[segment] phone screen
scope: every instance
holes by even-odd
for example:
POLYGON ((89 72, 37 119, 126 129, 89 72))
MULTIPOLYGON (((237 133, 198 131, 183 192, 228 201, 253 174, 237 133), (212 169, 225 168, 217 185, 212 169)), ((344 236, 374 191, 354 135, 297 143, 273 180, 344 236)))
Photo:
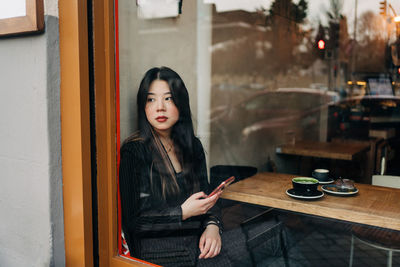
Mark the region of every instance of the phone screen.
POLYGON ((216 194, 218 192, 223 190, 235 180, 235 178, 236 177, 232 176, 230 177, 224 181, 208 195, 207 198, 212 196, 216 194))

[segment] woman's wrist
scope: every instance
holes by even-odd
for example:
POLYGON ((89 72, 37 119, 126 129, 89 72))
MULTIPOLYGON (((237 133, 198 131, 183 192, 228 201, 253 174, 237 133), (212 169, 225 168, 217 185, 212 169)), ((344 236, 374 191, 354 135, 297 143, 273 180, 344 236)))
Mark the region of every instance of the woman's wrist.
POLYGON ((211 229, 217 231, 219 233, 220 233, 219 226, 215 224, 209 224, 204 228, 207 229, 211 229))
POLYGON ((217 221, 211 220, 209 221, 207 221, 204 225, 204 229, 207 229, 209 227, 213 228, 214 227, 218 228, 220 234, 222 234, 222 226, 218 220, 217 221))
POLYGON ((187 219, 189 217, 185 214, 187 213, 184 211, 183 203, 181 206, 182 220, 183 221, 187 219))

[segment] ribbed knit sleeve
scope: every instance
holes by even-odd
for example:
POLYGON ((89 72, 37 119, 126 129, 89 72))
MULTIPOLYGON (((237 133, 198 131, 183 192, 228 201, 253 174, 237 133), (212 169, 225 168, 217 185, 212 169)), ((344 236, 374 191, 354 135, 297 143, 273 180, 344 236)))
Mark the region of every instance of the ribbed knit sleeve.
MULTIPOLYGON (((194 170, 199 178, 200 184, 200 190, 208 194, 215 188, 210 188, 208 180, 205 153, 202 145, 199 139, 196 138, 195 141, 196 165, 195 163, 194 170)), ((223 228, 222 222, 220 218, 221 217, 221 213, 220 209, 218 205, 214 205, 207 213, 207 215, 203 221, 203 227, 206 227, 208 223, 213 222, 219 226, 221 232, 223 228)))
POLYGON ((132 255, 139 256, 140 254, 140 249, 139 240, 135 238, 135 227, 137 224, 137 217, 139 209, 139 192, 140 182, 137 180, 140 175, 135 165, 143 164, 143 160, 136 157, 136 152, 133 150, 127 148, 133 145, 126 144, 125 146, 121 148, 121 154, 119 174, 119 185, 121 200, 121 212, 122 228, 124 232, 127 243, 132 255))

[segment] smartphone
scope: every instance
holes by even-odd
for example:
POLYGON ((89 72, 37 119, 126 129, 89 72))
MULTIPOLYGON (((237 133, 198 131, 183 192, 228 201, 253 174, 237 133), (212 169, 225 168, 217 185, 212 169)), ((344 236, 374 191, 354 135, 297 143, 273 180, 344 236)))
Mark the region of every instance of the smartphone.
POLYGON ((223 190, 232 183, 235 179, 235 178, 236 177, 232 176, 230 177, 224 181, 210 193, 207 197, 208 198, 223 190))

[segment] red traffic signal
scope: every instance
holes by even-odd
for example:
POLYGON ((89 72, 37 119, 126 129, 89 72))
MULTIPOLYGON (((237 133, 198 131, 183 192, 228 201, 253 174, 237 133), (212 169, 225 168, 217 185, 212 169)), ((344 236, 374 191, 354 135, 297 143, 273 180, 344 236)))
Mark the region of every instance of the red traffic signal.
POLYGON ((321 40, 318 40, 317 45, 318 49, 323 50, 325 49, 325 41, 323 39, 319 39, 321 40))

